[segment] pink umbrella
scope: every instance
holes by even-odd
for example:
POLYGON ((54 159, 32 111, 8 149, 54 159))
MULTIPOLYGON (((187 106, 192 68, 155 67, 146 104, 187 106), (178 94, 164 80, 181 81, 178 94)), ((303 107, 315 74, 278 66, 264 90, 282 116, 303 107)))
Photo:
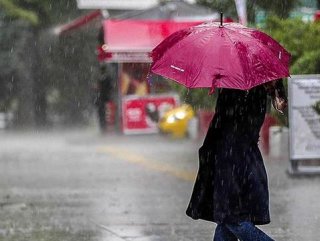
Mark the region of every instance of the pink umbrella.
POLYGON ((222 24, 222 22, 210 22, 199 25, 178 31, 169 36, 153 49, 152 54, 153 62, 151 66, 152 72, 173 80, 189 88, 211 88, 211 92, 216 88, 228 88, 246 90, 258 85, 272 80, 289 76, 289 66, 290 54, 276 41, 266 34, 258 30, 246 27, 237 23, 228 23, 222 24))

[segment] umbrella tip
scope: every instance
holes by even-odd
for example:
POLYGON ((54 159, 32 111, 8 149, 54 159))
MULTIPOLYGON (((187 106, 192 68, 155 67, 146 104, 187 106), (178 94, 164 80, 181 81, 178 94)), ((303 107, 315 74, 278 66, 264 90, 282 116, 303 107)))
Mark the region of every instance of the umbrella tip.
POLYGON ((223 27, 223 12, 220 12, 220 27, 223 27))

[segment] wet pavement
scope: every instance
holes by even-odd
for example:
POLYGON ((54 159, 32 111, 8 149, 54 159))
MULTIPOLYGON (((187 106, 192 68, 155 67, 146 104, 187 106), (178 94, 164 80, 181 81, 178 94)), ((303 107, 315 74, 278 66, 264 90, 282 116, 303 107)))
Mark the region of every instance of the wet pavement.
MULTIPOLYGON (((205 221, 195 221, 185 216, 185 208, 188 203, 198 165, 197 151, 202 142, 187 139, 175 140, 162 135, 125 136, 112 133, 102 136, 92 129, 85 130, 50 132, 0 132, 0 240, 17 241, 25 240, 42 241, 68 240, 81 241, 205 241, 211 240, 215 225, 205 221)), ((320 240, 317 233, 320 227, 320 177, 292 178, 285 175, 288 164, 286 158, 265 159, 269 175, 272 223, 261 228, 278 241, 320 240)))

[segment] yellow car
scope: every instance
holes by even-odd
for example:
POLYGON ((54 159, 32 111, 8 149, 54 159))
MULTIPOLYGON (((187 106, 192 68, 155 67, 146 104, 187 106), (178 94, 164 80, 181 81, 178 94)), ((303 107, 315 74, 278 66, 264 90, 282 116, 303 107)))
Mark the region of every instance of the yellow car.
POLYGON ((191 119, 195 116, 195 112, 191 106, 187 104, 183 104, 182 106, 172 109, 166 112, 159 122, 159 127, 160 131, 164 133, 168 133, 172 134, 173 137, 178 138, 182 138, 186 136, 188 132, 188 124, 191 119))

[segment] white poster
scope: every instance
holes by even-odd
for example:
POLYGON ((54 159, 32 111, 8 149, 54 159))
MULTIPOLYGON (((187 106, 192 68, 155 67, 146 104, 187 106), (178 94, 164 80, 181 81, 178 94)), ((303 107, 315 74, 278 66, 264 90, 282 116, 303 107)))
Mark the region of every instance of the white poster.
MULTIPOLYGON (((79 9, 117 9, 121 10, 121 9, 125 10, 134 9, 144 9, 152 7, 158 4, 159 4, 160 0, 77 0, 77 4, 79 9)), ((195 0, 187 0, 187 2, 191 3, 195 3, 195 0)))
POLYGON ((300 159, 320 159, 320 75, 304 75, 302 76, 293 76, 288 79, 289 89, 289 107, 290 129, 290 156, 291 160, 300 159))
POLYGON ((77 0, 78 8, 81 9, 143 9, 148 8, 154 6, 158 4, 158 0, 77 0))

